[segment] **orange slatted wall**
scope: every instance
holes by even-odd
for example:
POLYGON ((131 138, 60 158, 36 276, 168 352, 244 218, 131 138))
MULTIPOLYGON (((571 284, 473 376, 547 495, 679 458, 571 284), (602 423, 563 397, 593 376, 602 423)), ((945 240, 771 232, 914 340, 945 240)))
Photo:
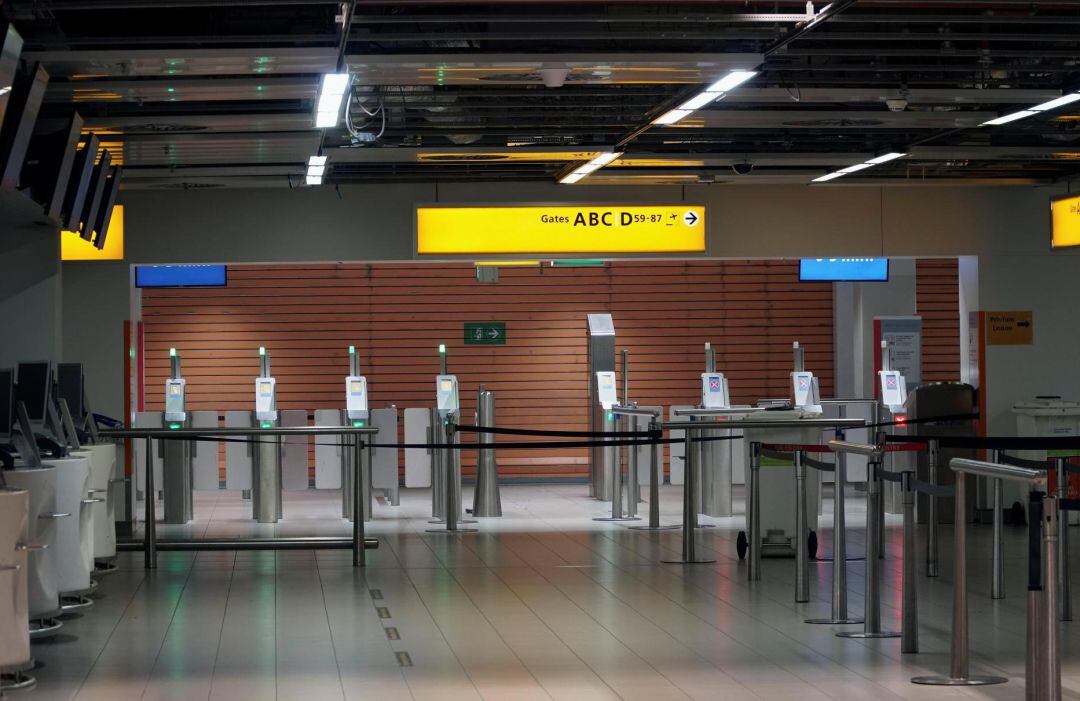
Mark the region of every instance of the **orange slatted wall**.
MULTIPOLYGON (((799 283, 797 261, 618 262, 601 268, 501 268, 498 284, 477 284, 473 266, 465 264, 232 265, 227 288, 143 290, 146 355, 147 410, 161 410, 169 347, 181 349, 190 409, 250 409, 260 344, 270 351, 280 409, 341 408, 348 344, 359 346, 373 406, 433 407, 438 343, 449 345, 449 370, 460 378, 464 415, 471 418, 479 383, 495 392, 500 426, 587 430, 586 313, 612 312, 617 333, 617 348, 630 350, 630 397, 641 404, 692 404, 698 401, 705 340, 718 349, 718 367, 729 376, 734 402, 751 403, 762 397, 788 397, 793 339, 807 348, 807 367, 820 376, 822 396, 833 396, 833 304, 831 283, 799 283), (464 346, 463 321, 506 321, 508 341, 506 346, 464 346)), ((499 451, 501 476, 565 477, 585 475, 585 450, 499 451)), ((475 453, 464 453, 465 468, 475 465, 475 453)))
POLYGON ((922 382, 949 381, 958 381, 960 376, 960 359, 959 279, 958 260, 954 258, 937 259, 929 258, 916 260, 916 283, 917 313, 922 319, 922 382))

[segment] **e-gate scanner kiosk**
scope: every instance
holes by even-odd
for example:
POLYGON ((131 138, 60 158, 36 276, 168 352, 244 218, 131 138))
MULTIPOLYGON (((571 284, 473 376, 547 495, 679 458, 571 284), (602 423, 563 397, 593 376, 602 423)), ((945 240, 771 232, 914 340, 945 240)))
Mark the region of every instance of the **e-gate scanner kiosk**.
MULTIPOLYGON (((163 464, 163 522, 167 524, 183 524, 193 520, 193 460, 196 448, 194 441, 176 440, 162 440, 158 442, 163 464)), ((188 415, 186 411, 186 381, 181 374, 181 357, 175 348, 170 348, 170 376, 165 382, 165 409, 163 417, 164 427, 167 431, 188 428, 188 415)))
MULTIPOLYGON (((589 374, 587 378, 589 399, 590 431, 610 431, 613 425, 608 419, 612 409, 603 406, 599 400, 597 378, 599 372, 614 372, 616 368, 615 353, 616 336, 611 314, 587 314, 589 374)), ((611 501, 614 452, 603 446, 595 446, 590 449, 590 470, 589 495, 601 501, 611 501)), ((611 407, 618 401, 612 400, 611 407)))
MULTIPOLYGON (((451 425, 460 414, 459 386, 457 376, 446 373, 446 345, 439 345, 441 373, 436 376, 436 414, 439 421, 432 432, 437 442, 448 444, 456 443, 460 440, 457 432, 452 429, 451 425)), ((443 455, 439 463, 445 472, 442 485, 445 490, 445 497, 442 510, 446 529, 428 529, 428 532, 475 532, 476 529, 458 527, 460 523, 473 522, 462 520, 460 451, 453 448, 441 448, 435 450, 443 455)), ((433 478, 433 490, 436 483, 433 478)))
MULTIPOLYGON (((601 409, 600 423, 599 430, 608 433, 613 432, 615 425, 614 408, 618 403, 616 377, 615 371, 599 371, 595 373, 596 393, 596 403, 601 409)), ((601 452, 599 482, 595 497, 603 501, 608 501, 613 498, 614 470, 618 468, 617 462, 618 458, 617 446, 593 448, 601 452)))
POLYGON ((897 420, 902 420, 906 413, 907 394, 906 381, 900 371, 891 369, 891 355, 886 341, 881 341, 881 354, 882 370, 878 372, 882 403, 897 420))
MULTIPOLYGON (((258 436, 255 446, 253 466, 252 493, 253 517, 260 523, 275 523, 282 518, 281 459, 282 443, 279 436, 258 436)), ((260 374, 255 380, 255 427, 267 429, 276 428, 279 413, 276 408, 276 381, 270 372, 270 358, 265 347, 259 347, 260 374)))
MULTIPOLYGON (((349 425, 356 428, 369 426, 371 421, 367 380, 360 372, 360 360, 355 346, 349 346, 349 374, 345 379, 346 411, 346 420, 349 425)), ((354 453, 355 449, 354 445, 347 445, 342 451, 342 475, 343 517, 350 520, 354 519, 353 508, 353 494, 356 476, 354 453)), ((366 447, 360 453, 361 500, 365 511, 364 520, 369 521, 373 519, 372 498, 371 448, 365 440, 366 447)))
MULTIPOLYGON (((704 441, 696 444, 700 457, 698 463, 701 467, 697 472, 701 487, 695 491, 699 498, 698 512, 714 518, 732 516, 732 448, 740 449, 728 441, 704 441)), ((715 352, 710 343, 705 342, 705 372, 701 373, 701 394, 700 409, 731 409, 728 381, 724 374, 717 371, 715 352)), ((699 431, 699 436, 703 438, 722 436, 720 430, 699 431)))
POLYGON ((793 342, 794 359, 794 369, 790 376, 792 381, 793 389, 793 403, 794 407, 810 413, 819 414, 823 413, 820 401, 820 394, 818 381, 811 371, 805 371, 804 354, 804 349, 800 347, 799 342, 793 342))

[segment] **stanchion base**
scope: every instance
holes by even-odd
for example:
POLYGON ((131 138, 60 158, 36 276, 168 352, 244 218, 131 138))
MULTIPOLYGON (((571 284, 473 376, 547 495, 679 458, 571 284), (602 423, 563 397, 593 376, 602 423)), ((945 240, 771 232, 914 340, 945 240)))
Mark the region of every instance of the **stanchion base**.
POLYGON ((94 600, 80 594, 61 594, 60 600, 61 606, 61 611, 65 613, 91 607, 94 605, 94 600))
MULTIPOLYGON (((822 563, 827 562, 831 563, 835 559, 830 556, 828 557, 816 557, 809 560, 811 563, 816 562, 822 563)), ((862 556, 854 556, 852 557, 847 557, 845 561, 847 562, 851 562, 862 561, 866 558, 862 556)))
POLYGON ((836 637, 855 639, 874 639, 897 638, 901 638, 901 632, 897 631, 863 632, 865 631, 854 631, 850 632, 844 632, 836 633, 836 637))
POLYGON ((0 692, 23 690, 31 689, 36 686, 37 681, 34 677, 21 672, 8 673, 0 674, 0 692))
POLYGON ((456 528, 452 530, 444 528, 440 529, 425 529, 425 532, 430 533, 455 534, 458 533, 473 533, 478 532, 478 529, 472 528, 456 528))
POLYGON ((643 525, 641 526, 634 526, 628 527, 632 530, 654 531, 663 530, 674 530, 682 527, 678 525, 665 525, 653 526, 643 525))
POLYGON ((63 626, 63 622, 51 617, 29 621, 29 636, 31 640, 46 637, 54 633, 63 626))
POLYGON ((711 564, 716 562, 716 560, 706 560, 699 559, 695 560, 662 560, 661 563, 664 564, 711 564))
POLYGON ((627 521, 638 521, 642 520, 638 517, 595 517, 591 520, 598 521, 620 522, 627 521))
POLYGON ((863 619, 852 618, 846 619, 822 618, 816 619, 806 619, 804 623, 809 624, 832 625, 841 625, 860 624, 865 623, 863 619))
POLYGON ((99 576, 115 573, 120 568, 113 562, 100 562, 95 563, 95 567, 91 574, 99 576))
POLYGON ((993 685, 1007 683, 1007 677, 988 676, 971 676, 964 678, 953 678, 937 676, 919 676, 911 678, 911 683, 922 685, 949 686, 972 686, 993 685))
POLYGON ((90 582, 90 586, 86 589, 78 593, 86 595, 92 593, 97 590, 100 585, 98 581, 91 579, 90 582))

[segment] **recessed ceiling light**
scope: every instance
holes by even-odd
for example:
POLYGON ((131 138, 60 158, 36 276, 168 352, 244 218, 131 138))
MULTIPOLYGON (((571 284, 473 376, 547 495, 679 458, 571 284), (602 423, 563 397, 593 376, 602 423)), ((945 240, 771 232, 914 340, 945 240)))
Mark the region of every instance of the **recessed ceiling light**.
POLYGON ((713 84, 707 88, 706 92, 727 92, 731 90, 757 75, 757 71, 733 70, 726 76, 713 84))
POLYGON ((898 152, 890 152, 866 161, 867 164, 875 165, 884 163, 904 157, 907 154, 898 152))
POLYGON ((1080 93, 1072 93, 1044 103, 1031 107, 1030 111, 1041 112, 1051 110, 1067 105, 1080 99, 1080 93))
POLYGON ((674 109, 667 112, 654 121, 655 124, 666 125, 671 125, 678 122, 690 114, 693 111, 685 109, 674 109))
POLYGON ((1037 112, 1030 110, 1024 110, 1005 115, 982 123, 981 126, 991 126, 1004 124, 1019 120, 1037 114, 1037 112))

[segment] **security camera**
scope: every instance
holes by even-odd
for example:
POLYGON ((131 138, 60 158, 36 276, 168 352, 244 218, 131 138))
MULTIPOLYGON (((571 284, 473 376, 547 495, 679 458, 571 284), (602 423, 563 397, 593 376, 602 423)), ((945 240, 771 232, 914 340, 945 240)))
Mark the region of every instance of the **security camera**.
POLYGON ((889 98, 885 100, 888 110, 894 112, 901 112, 905 110, 909 104, 907 99, 903 97, 899 97, 895 98, 889 98))
POLYGON ((754 164, 744 161, 745 162, 735 163, 731 166, 734 173, 738 175, 748 175, 754 170, 754 164))

